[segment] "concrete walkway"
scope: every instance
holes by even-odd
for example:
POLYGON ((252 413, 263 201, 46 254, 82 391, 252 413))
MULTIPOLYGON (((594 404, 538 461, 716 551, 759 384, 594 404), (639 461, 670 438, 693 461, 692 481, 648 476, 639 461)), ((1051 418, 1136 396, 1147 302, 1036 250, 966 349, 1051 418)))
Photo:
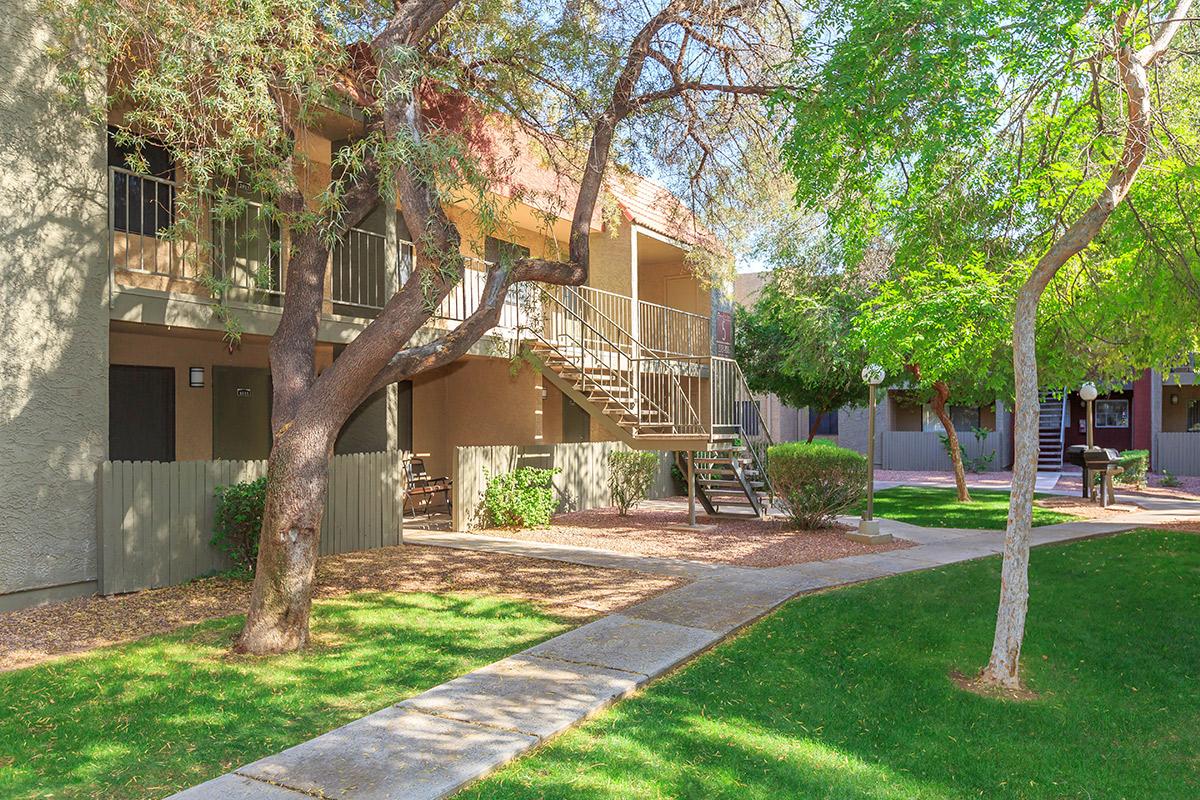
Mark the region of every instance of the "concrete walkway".
MULTIPOLYGON (((689 659, 798 594, 997 554, 1003 550, 1003 532, 926 528, 881 519, 883 529, 918 544, 914 548, 766 569, 724 566, 450 532, 405 531, 408 543, 495 552, 691 578, 688 584, 578 628, 289 749, 173 796, 177 800, 303 800, 317 797, 338 800, 435 800, 449 795, 614 702, 689 659)), ((1035 528, 1034 546, 1116 533, 1152 523, 1200 518, 1200 503, 1137 498, 1148 510, 1130 514, 1119 522, 1082 521, 1035 528)))

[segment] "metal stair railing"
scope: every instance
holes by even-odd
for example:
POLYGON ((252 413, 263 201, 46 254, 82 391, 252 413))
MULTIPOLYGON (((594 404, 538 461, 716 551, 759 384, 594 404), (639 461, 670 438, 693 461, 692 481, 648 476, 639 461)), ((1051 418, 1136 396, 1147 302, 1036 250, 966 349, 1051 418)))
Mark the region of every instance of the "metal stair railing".
POLYGON ((578 288, 540 285, 541 319, 528 326, 537 338, 574 366, 603 394, 636 420, 637 428, 669 428, 671 434, 696 435, 705 433, 700 416, 691 402, 681 378, 686 367, 643 351, 640 344, 620 324, 587 298, 578 288), (630 403, 618 398, 588 374, 587 367, 600 367, 610 380, 628 392, 630 403), (571 343, 579 355, 566 353, 562 347, 563 339, 571 343))
POLYGON ((739 364, 736 360, 712 356, 710 374, 711 408, 713 436, 724 435, 741 440, 764 484, 769 496, 773 498, 774 494, 767 470, 767 451, 774 441, 756 400, 749 388, 739 364))

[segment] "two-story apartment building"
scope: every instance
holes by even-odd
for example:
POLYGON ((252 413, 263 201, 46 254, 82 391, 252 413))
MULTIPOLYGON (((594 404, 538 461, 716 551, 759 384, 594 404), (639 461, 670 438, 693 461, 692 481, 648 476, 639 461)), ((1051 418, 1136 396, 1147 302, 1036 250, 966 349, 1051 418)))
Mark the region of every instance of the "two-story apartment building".
MULTIPOLYGON (((272 224, 249 195, 233 215, 199 212, 196 239, 184 241, 164 235, 175 220, 178 175, 167 150, 151 146, 142 152, 148 169, 135 174, 113 134, 123 121, 115 112, 103 126, 58 104, 54 69, 44 58, 45 32, 33 11, 13 17, 20 44, 1 57, 16 100, 0 109, 0 139, 5 157, 0 214, 4 267, 0 279, 0 425, 0 609, 93 592, 97 578, 96 476, 101 464, 115 462, 208 462, 265 458, 270 448, 271 379, 267 349, 285 301, 288 232, 272 224), (221 281, 224 303, 243 330, 238 344, 229 344, 206 276, 221 281)), ((766 436, 730 352, 732 329, 726 295, 693 276, 685 257, 704 232, 678 200, 655 182, 636 176, 613 176, 606 185, 618 214, 591 224, 591 279, 579 288, 524 286, 513 292, 498 326, 459 361, 373 395, 359 408, 337 440, 335 452, 404 451, 420 454, 431 473, 450 474, 456 446, 524 445, 616 439, 638 448, 678 451, 757 443, 766 436)), ((508 253, 549 255, 566 240, 575 188, 522 148, 520 134, 492 144, 512 148, 509 177, 494 189, 505 200, 506 220, 485 237, 465 204, 447 209, 462 233, 467 274, 418 335, 430 338, 452 328, 478 305, 486 264, 508 253)), ((397 208, 380 208, 338 242, 330 256, 316 354, 317 370, 327 367, 371 320, 413 267, 414 251, 397 208), (396 215, 399 234, 393 250, 386 233, 388 215, 396 215)), ((352 111, 330 111, 318 128, 301 131, 303 184, 324 187, 338 146, 362 126, 352 111)), ((760 500, 739 470, 750 503, 760 500)))

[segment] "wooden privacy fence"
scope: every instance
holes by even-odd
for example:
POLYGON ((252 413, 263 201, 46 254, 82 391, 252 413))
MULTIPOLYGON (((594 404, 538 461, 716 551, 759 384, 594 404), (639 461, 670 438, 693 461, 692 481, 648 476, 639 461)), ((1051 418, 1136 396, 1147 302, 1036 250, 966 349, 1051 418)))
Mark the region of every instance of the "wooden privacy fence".
POLYGON ((1161 432, 1156 435, 1155 452, 1156 471, 1166 470, 1175 475, 1200 476, 1200 432, 1161 432))
MULTIPOLYGON (((951 461, 937 433, 920 431, 885 431, 881 438, 881 464, 883 469, 898 470, 917 470, 948 471, 952 469, 951 461)), ((959 440, 969 458, 976 458, 989 453, 996 453, 988 469, 1003 469, 1005 459, 1002 450, 1003 441, 1001 435, 994 431, 989 433, 981 444, 970 431, 959 432, 959 440)))
MULTIPOLYGON (((102 595, 177 584, 230 567, 230 561, 211 544, 216 487, 254 479, 266 474, 266 460, 248 461, 102 462, 98 470, 98 588, 102 595)), ((401 536, 405 452, 391 451, 335 456, 329 469, 329 488, 322 523, 320 549, 322 555, 348 552, 400 544, 401 536)))
MULTIPOLYGON (((519 467, 557 468, 562 471, 553 478, 560 498, 559 510, 582 510, 612 505, 608 484, 608 457, 610 453, 630 449, 621 442, 602 442, 525 446, 505 445, 456 447, 453 461, 453 504, 452 525, 455 530, 465 530, 480 525, 479 510, 489 476, 508 472, 519 467)), ((650 492, 651 498, 666 497, 673 493, 670 468, 673 461, 671 453, 660 453, 659 469, 650 492)))

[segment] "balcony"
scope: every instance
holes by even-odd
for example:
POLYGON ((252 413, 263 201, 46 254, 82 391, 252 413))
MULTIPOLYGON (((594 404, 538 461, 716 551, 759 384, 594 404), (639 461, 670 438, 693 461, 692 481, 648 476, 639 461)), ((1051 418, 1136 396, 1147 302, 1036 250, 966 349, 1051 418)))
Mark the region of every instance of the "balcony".
MULTIPOLYGON (((249 308, 281 308, 286 282, 288 235, 264 212, 262 204, 250 198, 236 198, 190 210, 179 207, 177 184, 170 180, 137 174, 119 167, 110 167, 111 278, 117 290, 138 289, 208 298, 218 293, 228 304, 249 308), (178 235, 182 228, 200 232, 199 240, 178 235), (194 225, 175 225, 190 213, 196 215, 194 225)), ((591 334, 640 350, 628 355, 677 360, 708 358, 711 354, 710 317, 585 286, 573 289, 568 296, 586 317, 591 334)), ((325 314, 345 320, 368 320, 377 316, 392 293, 412 272, 416 252, 412 241, 399 240, 394 281, 387 276, 386 238, 380 231, 357 227, 349 230, 331 249, 327 275, 325 314)), ((482 301, 489 262, 467 256, 463 278, 433 312, 435 326, 450 330, 474 312, 482 301)), ((538 292, 519 284, 510 289, 493 334, 514 340, 522 328, 534 327, 541 312, 538 292)))

